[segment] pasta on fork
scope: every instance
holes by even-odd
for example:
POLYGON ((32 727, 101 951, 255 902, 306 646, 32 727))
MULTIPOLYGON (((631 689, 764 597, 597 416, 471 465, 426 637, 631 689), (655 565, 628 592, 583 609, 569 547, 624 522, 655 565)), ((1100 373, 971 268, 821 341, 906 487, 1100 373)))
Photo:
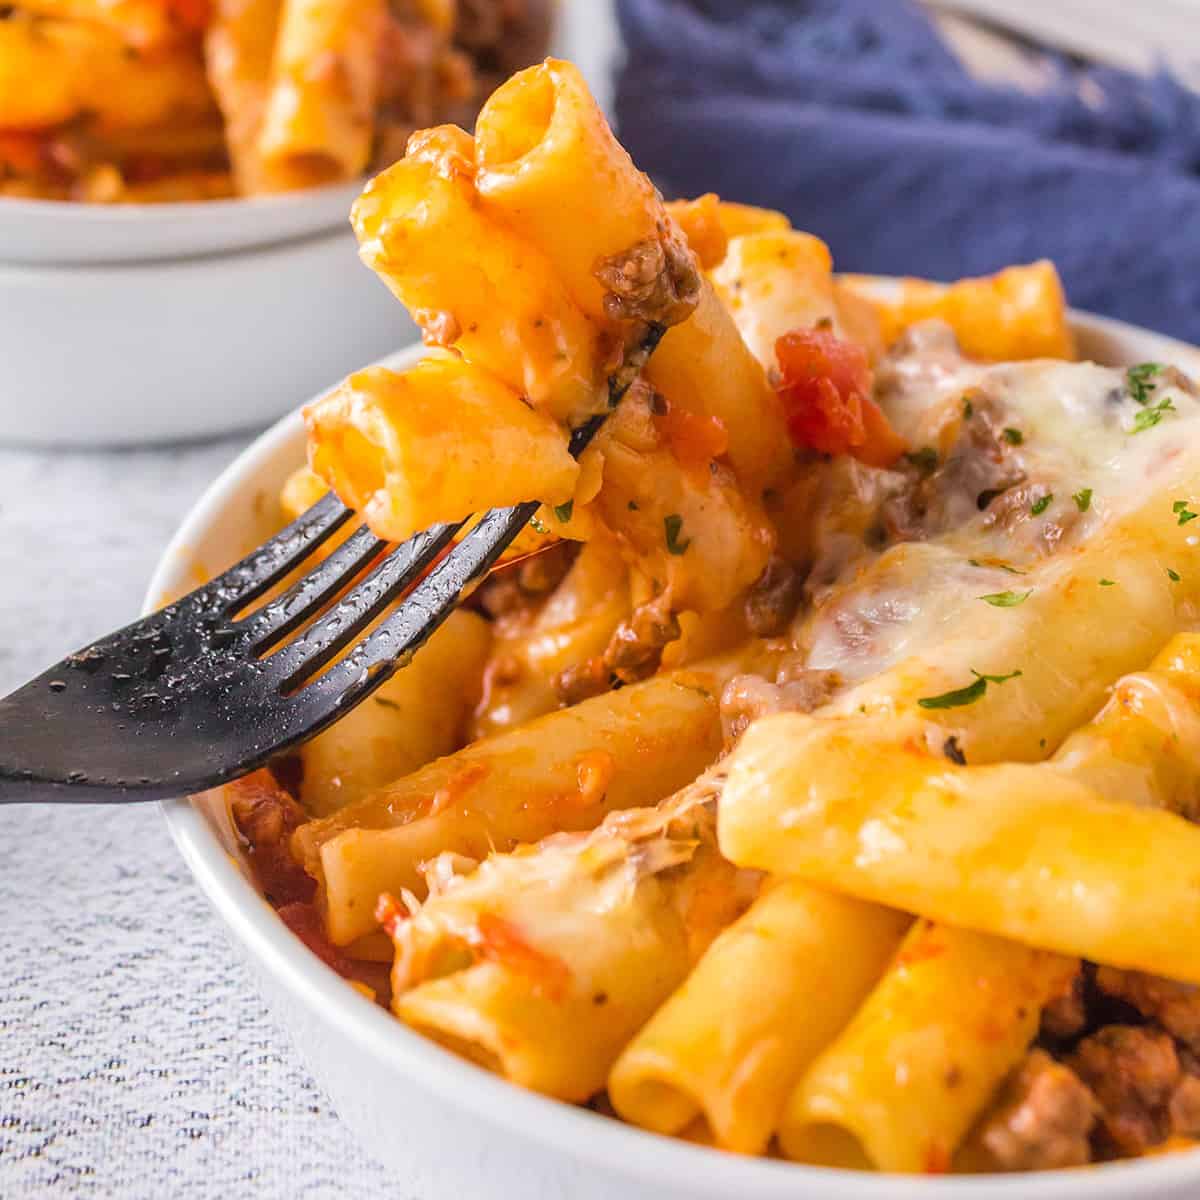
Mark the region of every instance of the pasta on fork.
POLYGON ((411 666, 347 719, 228 798, 263 889, 313 947, 410 1028, 520 1086, 718 1149, 849 1169, 925 1173, 1063 1168, 1177 1148, 1200 1138, 1200 639, 1200 391, 1180 362, 1109 366, 1078 360, 1059 278, 1045 261, 954 284, 836 277, 828 248, 781 215, 708 197, 667 203, 626 155, 572 65, 552 60, 516 75, 485 104, 474 134, 446 125, 413 134, 406 157, 368 184, 353 213, 363 259, 413 312, 429 349, 416 367, 360 371, 307 411, 309 463, 288 482, 283 505, 295 511, 329 486, 384 540, 516 502, 541 502, 529 532, 411 666), (567 451, 573 431, 604 420, 578 461, 567 451))

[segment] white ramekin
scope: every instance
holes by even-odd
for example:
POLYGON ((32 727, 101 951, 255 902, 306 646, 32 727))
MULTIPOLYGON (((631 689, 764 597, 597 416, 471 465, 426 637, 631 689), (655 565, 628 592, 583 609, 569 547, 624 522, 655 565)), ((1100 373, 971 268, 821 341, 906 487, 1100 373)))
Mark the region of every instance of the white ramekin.
POLYGON ((196 438, 261 427, 284 412, 320 382, 335 379, 415 338, 415 330, 401 306, 357 259, 355 239, 342 216, 335 231, 258 248, 172 260, 76 265, 0 265, 0 439, 8 443, 47 446, 132 445, 196 438))
MULTIPOLYGON (((1200 1193, 1200 1153, 1179 1154, 1085 1170, 1027 1175, 923 1178, 840 1172, 727 1154, 644 1133, 586 1110, 570 1107, 515 1088, 413 1033, 369 1002, 319 961, 289 932, 242 874, 210 806, 202 798, 163 805, 170 831, 194 875, 252 964, 267 997, 341 1115, 368 1148, 403 1180, 405 1193, 428 1198, 469 1197, 473 1200, 798 1200, 1194 1200, 1200 1193)), ((271 532, 269 498, 303 457, 303 431, 298 411, 268 430, 219 477, 187 518, 165 553, 148 590, 146 611, 195 585, 196 571, 216 572, 271 532)), ((1116 364, 1152 359, 1173 362, 1200 375, 1200 351, 1120 323, 1077 314, 1075 324, 1085 355, 1116 364)), ((397 355, 395 363, 411 363, 420 351, 397 355)))
MULTIPOLYGON (((283 195, 169 205, 98 206, 0 198, 0 442, 46 446, 132 445, 197 438, 262 427, 317 387, 416 339, 416 331, 401 307, 359 262, 346 218, 360 182, 283 195)), ((616 38, 612 0, 564 0, 553 42, 555 53, 578 60, 601 99, 607 100, 616 38)))

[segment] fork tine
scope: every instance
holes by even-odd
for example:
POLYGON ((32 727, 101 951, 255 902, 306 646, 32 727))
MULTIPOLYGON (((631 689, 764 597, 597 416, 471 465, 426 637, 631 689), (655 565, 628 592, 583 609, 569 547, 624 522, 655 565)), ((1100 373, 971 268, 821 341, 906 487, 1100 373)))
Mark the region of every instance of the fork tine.
POLYGON ((250 653, 263 654, 293 631, 331 599, 388 545, 363 525, 339 546, 321 563, 281 594, 235 622, 232 628, 245 639, 245 644, 250 653))
POLYGON ((216 597, 227 614, 259 597, 270 587, 284 577, 315 549, 326 541, 354 515, 344 504, 330 491, 295 520, 222 574, 217 576, 195 594, 209 598, 216 597))
MULTIPOLYGON (((361 645, 303 690, 306 702, 315 690, 336 705, 354 705, 363 689, 371 691, 405 663, 446 619, 469 587, 485 575, 520 530, 538 509, 538 501, 488 512, 460 543, 405 598, 403 604, 363 641, 361 645)), ((355 636, 352 630, 300 657, 284 684, 286 690, 294 689, 322 668, 355 636)))
POLYGON ((303 678, 319 669, 351 641, 425 570, 450 543, 463 522, 435 526, 415 535, 387 556, 330 610, 313 622, 312 626, 264 660, 272 679, 284 690, 290 689, 296 676, 303 678))

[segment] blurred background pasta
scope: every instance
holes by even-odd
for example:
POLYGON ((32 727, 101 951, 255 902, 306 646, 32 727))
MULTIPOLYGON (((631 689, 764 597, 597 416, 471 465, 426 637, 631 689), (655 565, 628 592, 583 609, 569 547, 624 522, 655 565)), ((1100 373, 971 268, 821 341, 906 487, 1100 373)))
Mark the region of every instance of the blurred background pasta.
POLYGON ((0 195, 108 203, 182 201, 286 191, 352 179, 399 158, 412 130, 445 120, 469 125, 484 97, 508 74, 545 54, 553 16, 553 0, 26 0, 0 9, 0 195))

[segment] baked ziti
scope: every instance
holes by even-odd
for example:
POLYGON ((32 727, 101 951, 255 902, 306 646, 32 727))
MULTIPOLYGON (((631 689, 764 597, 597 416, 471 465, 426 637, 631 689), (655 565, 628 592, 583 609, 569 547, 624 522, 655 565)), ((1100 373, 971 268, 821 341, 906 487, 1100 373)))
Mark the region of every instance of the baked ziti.
POLYGON ((261 888, 316 953, 409 1026, 512 1082, 653 1130, 737 1152, 879 1171, 934 1172, 1059 1168, 1189 1146, 1200 1129, 1200 633, 1195 632, 1200 582, 1200 395, 1172 362, 1110 367, 1078 359, 1056 270, 1045 261, 947 285, 835 276, 826 246, 775 213, 704 198, 666 204, 621 149, 574 66, 553 60, 515 75, 484 104, 474 135, 446 125, 414 134, 405 157, 371 182, 353 209, 363 257, 419 321, 429 352, 417 367, 362 370, 307 411, 310 464, 288 482, 283 509, 292 516, 330 486, 385 540, 520 500, 544 502, 521 544, 402 672, 296 756, 227 789, 228 805, 261 888), (577 463, 567 452, 569 430, 608 408, 608 380, 652 323, 667 330, 648 366, 577 463))

